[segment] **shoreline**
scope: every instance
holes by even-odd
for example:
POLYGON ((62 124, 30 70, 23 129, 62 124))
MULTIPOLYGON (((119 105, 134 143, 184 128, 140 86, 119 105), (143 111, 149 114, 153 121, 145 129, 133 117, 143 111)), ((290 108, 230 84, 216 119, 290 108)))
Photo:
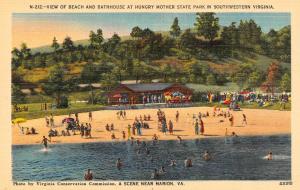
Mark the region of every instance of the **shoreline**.
MULTIPOLYGON (((225 130, 228 129, 228 136, 233 132, 240 136, 291 135, 291 111, 268 110, 256 109, 244 109, 241 111, 231 111, 231 113, 234 117, 234 125, 231 127, 228 118, 212 116, 213 108, 209 107, 186 107, 182 108, 162 108, 166 115, 167 123, 169 120, 173 121, 174 127, 174 134, 172 135, 168 133, 165 135, 158 131, 157 126, 158 125, 156 113, 157 109, 126 110, 127 115, 127 119, 117 119, 116 114, 117 110, 103 110, 93 112, 93 121, 90 122, 92 126, 92 138, 81 138, 79 131, 76 131, 77 135, 52 137, 52 143, 48 144, 65 144, 69 143, 73 144, 84 143, 107 142, 122 142, 127 141, 127 126, 128 124, 132 125, 135 117, 141 115, 151 115, 151 121, 146 121, 149 125, 151 129, 142 129, 142 136, 133 136, 135 140, 147 141, 152 140, 153 134, 157 134, 160 140, 178 140, 176 136, 181 136, 183 140, 188 140, 208 138, 225 137, 225 130), (210 116, 203 118, 205 129, 204 135, 195 136, 194 132, 194 128, 192 120, 192 114, 198 114, 199 112, 204 113, 209 112, 210 116), (114 123, 115 130, 113 131, 117 138, 116 140, 111 140, 111 132, 105 130, 105 125, 114 123), (241 125, 243 118, 242 114, 247 115, 247 125, 245 126, 241 125), (175 119, 175 116, 177 109, 180 114, 178 123, 175 119), (126 139, 122 139, 122 131, 125 131, 126 135, 126 139)), ((19 125, 20 127, 29 128, 34 127, 37 131, 38 134, 34 135, 28 135, 20 134, 20 129, 16 125, 12 127, 12 145, 27 145, 40 144, 43 136, 48 137, 48 132, 50 128, 45 126, 45 118, 40 118, 38 119, 33 119, 19 125)), ((85 123, 89 123, 88 113, 79 113, 79 121, 85 123)), ((62 120, 68 115, 54 116, 55 125, 60 125, 62 120)), ((61 126, 56 128, 59 132, 65 128, 61 126)), ((221 110, 227 111, 228 109, 221 108, 221 110)))
MULTIPOLYGON (((79 142, 66 142, 60 143, 62 142, 50 144, 47 145, 58 145, 81 144, 100 143, 117 143, 130 142, 130 140, 125 140, 121 139, 123 140, 116 140, 118 141, 110 140, 101 140, 97 141, 79 142)), ((271 133, 273 134, 255 135, 239 135, 238 138, 245 138, 258 137, 262 137, 281 136, 291 136, 291 133, 271 133)), ((222 138, 231 137, 233 136, 207 136, 203 135, 205 136, 199 136, 198 138, 194 137, 187 138, 182 140, 182 142, 187 141, 195 140, 198 139, 198 140, 205 139, 218 139, 222 138)), ((36 143, 30 143, 26 144, 12 144, 12 146, 26 146, 39 145, 43 146, 42 144, 36 143)), ((159 139, 158 142, 161 141, 179 141, 176 139, 159 139)), ((147 139, 146 139, 142 141, 145 142, 150 142, 153 140, 147 139)), ((138 139, 137 137, 135 140, 138 139)))

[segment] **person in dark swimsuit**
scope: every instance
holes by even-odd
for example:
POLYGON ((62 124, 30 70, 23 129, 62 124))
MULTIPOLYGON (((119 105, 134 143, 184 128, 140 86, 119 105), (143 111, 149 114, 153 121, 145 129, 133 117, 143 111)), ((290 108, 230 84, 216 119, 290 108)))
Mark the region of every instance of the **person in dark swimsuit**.
POLYGON ((41 143, 44 144, 45 149, 49 148, 48 147, 48 142, 52 142, 49 140, 44 136, 43 135, 43 139, 41 143))
POLYGON ((93 180, 93 174, 90 169, 88 169, 84 176, 84 179, 87 180, 93 180))

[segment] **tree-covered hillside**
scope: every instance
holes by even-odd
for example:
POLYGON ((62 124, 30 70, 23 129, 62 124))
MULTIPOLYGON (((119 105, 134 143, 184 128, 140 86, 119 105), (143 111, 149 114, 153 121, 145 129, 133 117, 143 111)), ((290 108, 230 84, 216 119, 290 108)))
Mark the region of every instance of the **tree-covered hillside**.
POLYGON ((289 25, 277 30, 272 29, 267 33, 263 33, 260 26, 253 20, 242 20, 238 23, 232 23, 228 26, 219 26, 219 20, 214 13, 196 13, 194 28, 181 30, 180 21, 177 17, 170 25, 170 32, 156 32, 148 28, 133 27, 131 33, 126 37, 120 37, 116 32, 110 39, 104 39, 101 29, 90 31, 88 41, 73 42, 71 35, 66 37, 63 42, 58 42, 54 36, 50 50, 39 52, 33 51, 24 43, 19 47, 12 50, 12 73, 13 91, 18 97, 22 88, 34 87, 40 89, 40 93, 44 93, 59 98, 63 92, 75 91, 78 83, 101 83, 103 90, 108 91, 120 82, 126 80, 132 80, 147 82, 157 79, 163 82, 172 82, 214 85, 223 85, 228 82, 235 82, 241 89, 263 87, 269 89, 278 88, 285 91, 290 91, 290 85, 286 85, 290 82, 291 40, 291 29, 289 25), (60 93, 55 87, 54 82, 67 87, 60 93))

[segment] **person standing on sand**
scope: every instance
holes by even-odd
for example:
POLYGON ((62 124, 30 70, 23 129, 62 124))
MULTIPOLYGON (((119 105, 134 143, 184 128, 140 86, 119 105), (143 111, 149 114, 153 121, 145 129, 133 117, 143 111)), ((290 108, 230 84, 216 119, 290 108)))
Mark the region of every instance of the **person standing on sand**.
POLYGON ((138 120, 136 125, 137 131, 137 133, 140 137, 142 134, 141 129, 142 125, 141 127, 141 122, 139 121, 138 120))
POLYGON ((89 121, 92 121, 92 112, 90 110, 88 114, 89 118, 89 121))
POLYGON ((51 112, 50 121, 50 126, 53 127, 54 127, 54 118, 52 113, 51 112))
POLYGON ((91 131, 92 131, 92 127, 90 123, 88 123, 89 129, 89 138, 92 138, 91 131))
POLYGON ((122 131, 122 136, 125 141, 126 137, 125 131, 122 131))
POLYGON ((231 113, 231 117, 229 119, 231 127, 232 126, 234 125, 234 118, 232 114, 231 113))
POLYGON ((176 114, 176 122, 178 122, 179 118, 179 111, 177 109, 176 114))
POLYGON ((114 131, 114 124, 112 123, 110 127, 110 130, 113 131, 114 131))
POLYGON ((75 118, 76 122, 79 122, 79 116, 77 112, 75 114, 75 118))
POLYGON ((155 133, 152 138, 153 141, 158 141, 158 137, 155 133))
POLYGON ((93 180, 93 174, 90 169, 88 169, 84 176, 84 179, 87 180, 93 180))
POLYGON ((247 125, 247 119, 245 114, 243 114, 243 119, 242 126, 243 124, 247 125))
POLYGON ((127 130, 128 135, 127 133, 128 137, 127 139, 129 140, 131 137, 131 126, 129 124, 127 128, 128 132, 127 130))
POLYGON ((169 133, 172 134, 173 134, 173 124, 171 120, 169 120, 169 133))
POLYGON ((80 131, 82 139, 84 136, 84 127, 83 122, 80 127, 80 131))
POLYGON ((123 113, 124 119, 127 119, 126 115, 126 111, 124 109, 123 113))
POLYGON ((195 129, 195 135, 198 135, 199 133, 199 126, 198 119, 196 119, 195 126, 194 125, 195 129))
POLYGON ((204 135, 204 124, 202 119, 200 119, 200 127, 201 125, 200 131, 201 135, 204 135))
POLYGON ((45 116, 46 126, 49 127, 49 123, 50 123, 48 116, 45 116))
POLYGON ((135 132, 136 126, 136 120, 133 124, 132 129, 132 135, 136 136, 134 135, 136 135, 136 130, 135 132))
POLYGON ((49 148, 48 147, 48 142, 52 142, 49 140, 44 136, 43 137, 41 144, 43 144, 45 149, 49 148))
POLYGON ((120 118, 120 112, 118 111, 116 113, 118 121, 120 118))
POLYGON ((120 115, 124 120, 123 112, 124 111, 120 110, 120 115))
POLYGON ((164 119, 162 122, 162 133, 166 134, 167 130, 166 121, 164 119))

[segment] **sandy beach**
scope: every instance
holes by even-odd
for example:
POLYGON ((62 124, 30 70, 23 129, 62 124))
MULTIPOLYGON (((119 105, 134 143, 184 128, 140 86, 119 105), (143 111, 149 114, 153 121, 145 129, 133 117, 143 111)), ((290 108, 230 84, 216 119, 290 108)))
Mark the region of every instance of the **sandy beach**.
MULTIPOLYGON (((116 137, 115 141, 122 141, 122 131, 125 131, 127 140, 127 124, 133 124, 135 117, 146 114, 151 116, 151 121, 145 121, 149 123, 150 129, 142 129, 142 136, 134 136, 135 139, 146 140, 152 140, 153 134, 157 134, 160 140, 177 140, 177 135, 181 136, 183 140, 190 139, 201 138, 220 137, 225 136, 226 127, 230 135, 233 131, 239 136, 268 135, 291 134, 291 111, 244 109, 241 111, 231 111, 234 117, 234 125, 230 127, 230 122, 228 118, 212 116, 213 111, 213 107, 191 107, 189 108, 167 108, 161 109, 165 112, 167 121, 172 120, 174 125, 174 134, 172 135, 168 134, 166 135, 159 131, 158 132, 157 109, 126 110, 127 118, 125 119, 117 119, 116 110, 105 110, 93 112, 93 121, 89 122, 88 113, 79 113, 79 121, 85 123, 91 123, 92 127, 92 138, 82 138, 78 130, 74 136, 71 131, 71 136, 64 136, 52 137, 51 144, 64 143, 82 143, 95 142, 112 141, 111 136, 111 132, 105 130, 105 125, 113 123, 115 128, 114 132, 116 137), (210 116, 202 119, 204 123, 205 129, 204 135, 195 135, 192 115, 194 114, 198 115, 198 112, 205 113, 208 111, 210 116), (244 113, 247 117, 247 125, 242 125, 243 118, 244 113), (176 122, 175 115, 177 110, 180 112, 179 121, 176 122), (223 119, 223 123, 219 121, 223 119)), ((16 125, 12 125, 12 142, 14 145, 35 144, 40 144, 43 136, 48 137, 48 132, 50 128, 46 126, 45 118, 40 118, 38 119, 29 120, 26 122, 20 124, 20 127, 34 127, 38 134, 32 135, 26 135, 22 134, 20 128, 16 125)), ((57 125, 56 129, 59 133, 66 128, 61 123, 64 118, 69 117, 66 115, 62 115, 60 116, 54 116, 55 125, 57 125)), ((227 111, 227 109, 222 110, 227 111)))

